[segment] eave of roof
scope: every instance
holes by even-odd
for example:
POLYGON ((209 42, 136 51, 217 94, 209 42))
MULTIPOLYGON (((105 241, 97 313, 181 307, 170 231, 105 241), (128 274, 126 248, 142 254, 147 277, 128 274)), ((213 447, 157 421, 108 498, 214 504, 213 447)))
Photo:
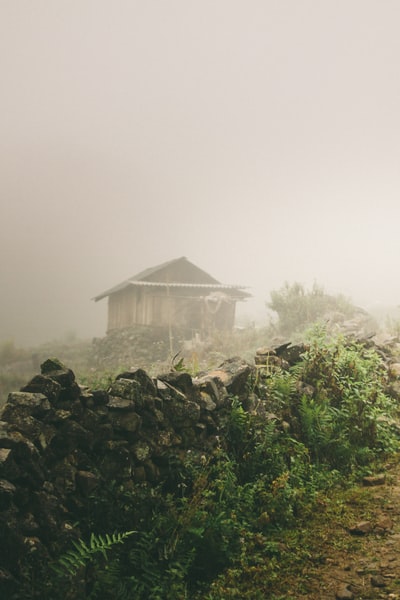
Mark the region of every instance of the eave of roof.
POLYGON ((237 292, 237 295, 242 298, 250 297, 252 295, 245 291, 246 286, 223 284, 208 284, 186 283, 174 283, 139 281, 134 280, 136 279, 130 279, 111 289, 93 298, 96 302, 110 295, 127 288, 128 287, 148 287, 171 288, 185 288, 211 290, 218 291, 229 290, 237 292))

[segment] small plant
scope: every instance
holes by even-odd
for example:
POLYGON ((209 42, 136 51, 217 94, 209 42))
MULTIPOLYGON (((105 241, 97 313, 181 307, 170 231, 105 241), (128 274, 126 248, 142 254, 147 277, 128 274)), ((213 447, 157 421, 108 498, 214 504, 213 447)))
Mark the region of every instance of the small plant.
POLYGON ((171 370, 179 372, 187 370, 186 369, 185 363, 184 361, 184 357, 178 358, 180 354, 180 350, 172 357, 171 362, 171 370))
POLYGON ((329 445, 332 440, 334 416, 334 414, 328 403, 324 402, 319 402, 312 398, 303 395, 300 402, 299 409, 301 432, 303 441, 310 451, 312 459, 320 463, 329 451, 329 445))
POLYGON ((88 544, 83 540, 73 541, 74 550, 69 550, 59 558, 56 564, 52 565, 53 570, 60 575, 75 576, 80 568, 85 567, 89 561, 93 559, 93 556, 100 553, 107 561, 107 552, 112 549, 115 545, 123 543, 126 538, 134 534, 134 531, 126 531, 128 532, 99 535, 92 533, 88 544))

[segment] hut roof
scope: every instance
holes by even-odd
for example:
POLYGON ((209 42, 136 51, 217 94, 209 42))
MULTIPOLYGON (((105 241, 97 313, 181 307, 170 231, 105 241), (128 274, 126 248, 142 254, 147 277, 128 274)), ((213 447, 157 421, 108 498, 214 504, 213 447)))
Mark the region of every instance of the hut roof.
POLYGON ((212 291, 224 291, 229 293, 239 299, 243 299, 251 295, 243 290, 246 286, 222 284, 207 273, 192 263, 185 257, 180 257, 142 271, 119 284, 94 297, 95 302, 111 295, 131 286, 174 287, 178 287, 206 289, 212 291), (171 275, 174 277, 170 280, 171 275))

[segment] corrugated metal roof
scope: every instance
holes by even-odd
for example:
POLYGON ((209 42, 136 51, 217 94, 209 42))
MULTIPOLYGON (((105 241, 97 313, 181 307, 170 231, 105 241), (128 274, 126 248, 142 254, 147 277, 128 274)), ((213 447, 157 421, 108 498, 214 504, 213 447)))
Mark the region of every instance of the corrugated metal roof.
MULTIPOLYGON (((155 273, 164 269, 170 265, 182 261, 186 261, 191 264, 186 257, 179 257, 181 258, 171 260, 151 268, 149 268, 133 276, 128 279, 93 298, 96 302, 104 298, 120 291, 130 286, 147 286, 169 287, 194 288, 214 290, 237 290, 242 298, 251 296, 246 292, 240 290, 245 290, 245 286, 222 284, 215 280, 211 283, 204 283, 200 284, 196 283, 172 282, 168 283, 162 282, 146 281, 147 278, 155 273)), ((205 274, 212 279, 208 274, 204 272, 205 274)), ((192 265, 197 269, 199 268, 192 265)))
POLYGON ((219 289, 244 289, 245 286, 232 285, 228 284, 208 284, 186 283, 176 283, 154 282, 140 281, 130 280, 126 283, 136 286, 147 286, 170 287, 179 287, 196 288, 219 289))
POLYGON ((231 285, 223 283, 166 283, 158 281, 129 281, 129 284, 134 286, 153 287, 176 288, 197 288, 211 290, 243 290, 246 288, 241 285, 231 285))
POLYGON ((115 293, 124 289, 129 286, 136 287, 182 288, 200 289, 217 291, 218 290, 233 290, 237 291, 240 297, 248 297, 252 294, 245 292, 246 286, 223 284, 203 284, 181 283, 150 282, 145 281, 128 280, 109 291, 102 294, 94 298, 95 301, 98 301, 112 293, 115 293))

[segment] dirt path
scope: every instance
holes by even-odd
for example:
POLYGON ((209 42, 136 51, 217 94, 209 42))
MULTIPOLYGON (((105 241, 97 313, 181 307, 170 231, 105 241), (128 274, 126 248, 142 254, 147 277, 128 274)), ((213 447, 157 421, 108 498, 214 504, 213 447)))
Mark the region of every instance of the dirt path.
POLYGON ((370 485, 364 485, 345 493, 342 498, 332 500, 332 506, 322 507, 316 519, 316 524, 313 528, 313 536, 316 541, 311 553, 310 558, 301 575, 302 587, 307 593, 298 593, 292 588, 293 597, 305 600, 357 600, 380 599, 400 600, 400 462, 386 466, 384 474, 367 481, 370 485))

